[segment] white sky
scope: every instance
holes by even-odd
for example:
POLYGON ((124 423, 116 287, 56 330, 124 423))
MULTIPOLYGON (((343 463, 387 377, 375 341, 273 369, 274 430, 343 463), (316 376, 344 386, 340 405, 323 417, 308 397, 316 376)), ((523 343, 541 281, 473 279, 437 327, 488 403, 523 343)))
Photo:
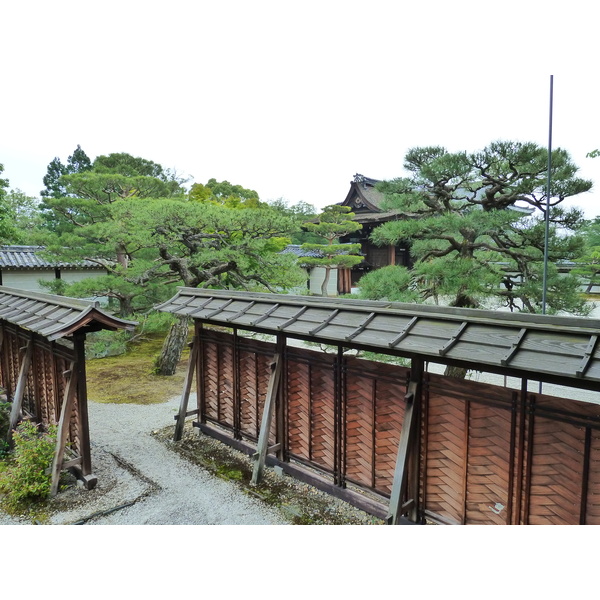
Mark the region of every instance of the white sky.
MULTIPOLYGON (((256 190, 263 200, 305 201, 320 207, 343 200, 355 172, 381 180, 401 176, 404 153, 414 146, 441 145, 451 150, 478 150, 497 138, 548 143, 550 75, 554 75, 553 146, 568 149, 584 177, 600 182, 600 159, 586 159, 586 153, 600 147, 597 13, 590 0, 474 2, 466 1, 301 1, 236 0, 186 1, 8 1, 0 9, 0 159, 11 187, 38 196, 48 163, 57 155, 64 163, 79 143, 91 159, 100 154, 124 152, 150 159, 204 183, 212 177, 256 190)), ((584 209, 589 219, 599 214, 600 192, 591 192, 572 203, 584 209)))

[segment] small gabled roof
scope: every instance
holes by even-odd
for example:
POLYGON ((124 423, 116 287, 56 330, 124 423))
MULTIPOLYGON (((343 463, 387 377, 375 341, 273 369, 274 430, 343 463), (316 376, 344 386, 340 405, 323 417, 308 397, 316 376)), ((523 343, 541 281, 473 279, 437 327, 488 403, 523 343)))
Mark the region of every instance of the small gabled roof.
POLYGON ((138 323, 119 319, 100 309, 97 302, 58 296, 50 294, 31 292, 0 286, 0 319, 38 334, 52 341, 61 338, 69 336, 76 332, 81 331, 86 333, 105 329, 112 330, 124 329, 132 330, 138 323))
POLYGON ((600 390, 600 321, 594 319, 511 313, 392 302, 320 298, 301 296, 180 288, 176 296, 160 306, 159 310, 193 318, 211 324, 276 334, 351 347, 369 348, 374 351, 417 357, 444 364, 460 364, 474 370, 482 370, 590 389, 600 390))
POLYGON ((69 268, 105 269, 97 263, 85 260, 76 262, 53 261, 49 261, 38 255, 46 248, 42 246, 12 245, 0 246, 0 269, 19 270, 69 268))

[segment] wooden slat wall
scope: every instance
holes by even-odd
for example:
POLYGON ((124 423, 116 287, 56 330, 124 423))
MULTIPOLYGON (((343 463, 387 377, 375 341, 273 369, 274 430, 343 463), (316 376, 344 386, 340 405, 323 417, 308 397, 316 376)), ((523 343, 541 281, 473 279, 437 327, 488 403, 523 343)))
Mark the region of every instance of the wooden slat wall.
MULTIPOLYGON (((4 338, 0 363, 0 381, 3 387, 9 391, 9 397, 13 394, 16 388, 23 353, 20 349, 31 339, 33 344, 32 362, 28 373, 22 408, 28 416, 45 427, 58 423, 66 381, 65 373, 74 357, 74 350, 70 347, 50 342, 36 335, 32 337, 30 333, 12 325, 6 324, 3 326, 4 338)), ((70 421, 68 441, 70 449, 80 455, 82 450, 79 427, 79 401, 76 393, 74 400, 73 411, 70 421)))
MULTIPOLYGON (((419 491, 420 513, 445 523, 482 524, 538 523, 543 524, 600 524, 600 406, 541 395, 426 373, 424 377, 419 491)), ((339 365, 337 356, 293 347, 286 347, 283 389, 286 405, 284 432, 271 431, 271 443, 284 439, 287 458, 329 474, 340 485, 353 484, 378 494, 383 504, 390 494, 404 410, 409 369, 345 356, 339 365)), ((204 418, 232 431, 234 437, 257 440, 275 345, 205 329, 202 334, 203 388, 206 409, 204 418)))
MULTIPOLYGON (((344 387, 336 390, 337 356, 291 347, 286 352, 286 376, 283 388, 286 399, 285 445, 289 457, 330 474, 336 473, 336 464, 343 464, 340 479, 375 491, 385 496, 391 492, 398 443, 404 411, 404 399, 408 369, 351 358, 344 359, 344 387), (344 417, 340 442, 336 443, 336 402, 342 402, 344 417)), ((269 377, 269 366, 275 350, 274 345, 242 338, 237 341, 237 390, 234 394, 234 336, 206 328, 202 334, 205 413, 202 417, 232 431, 234 437, 257 440, 269 377), (236 415, 233 410, 239 405, 240 432, 235 430, 236 415)), ((272 427, 270 444, 277 442, 276 433, 272 427)))

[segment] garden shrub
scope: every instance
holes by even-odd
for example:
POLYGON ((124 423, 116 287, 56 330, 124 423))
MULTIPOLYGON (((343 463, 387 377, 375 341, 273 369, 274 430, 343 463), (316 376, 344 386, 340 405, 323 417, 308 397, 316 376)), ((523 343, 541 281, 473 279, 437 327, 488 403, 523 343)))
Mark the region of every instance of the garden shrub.
POLYGON ((39 500, 47 497, 51 488, 51 474, 46 472, 52 464, 57 437, 56 426, 50 426, 47 433, 41 431, 35 423, 25 421, 18 425, 13 434, 14 449, 5 469, 0 475, 0 492, 5 494, 5 501, 9 507, 15 507, 27 500, 39 500))

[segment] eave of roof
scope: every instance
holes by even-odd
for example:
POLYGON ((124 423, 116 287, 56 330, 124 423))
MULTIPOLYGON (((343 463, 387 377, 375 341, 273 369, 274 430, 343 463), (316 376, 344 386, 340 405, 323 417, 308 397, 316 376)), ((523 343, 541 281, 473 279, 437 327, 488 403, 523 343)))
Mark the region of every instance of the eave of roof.
POLYGON ((0 319, 40 335, 50 340, 54 340, 72 335, 76 332, 89 332, 105 329, 114 330, 121 329, 132 330, 137 323, 120 319, 100 309, 95 302, 58 296, 49 294, 30 292, 0 286, 0 319))
POLYGON ((434 362, 466 365, 475 370, 510 371, 526 378, 545 380, 591 389, 600 389, 600 321, 593 319, 522 314, 422 305, 343 299, 327 299, 310 297, 181 288, 175 297, 157 308, 163 311, 191 317, 207 323, 308 339, 350 347, 372 348, 376 351, 415 356, 434 362))

